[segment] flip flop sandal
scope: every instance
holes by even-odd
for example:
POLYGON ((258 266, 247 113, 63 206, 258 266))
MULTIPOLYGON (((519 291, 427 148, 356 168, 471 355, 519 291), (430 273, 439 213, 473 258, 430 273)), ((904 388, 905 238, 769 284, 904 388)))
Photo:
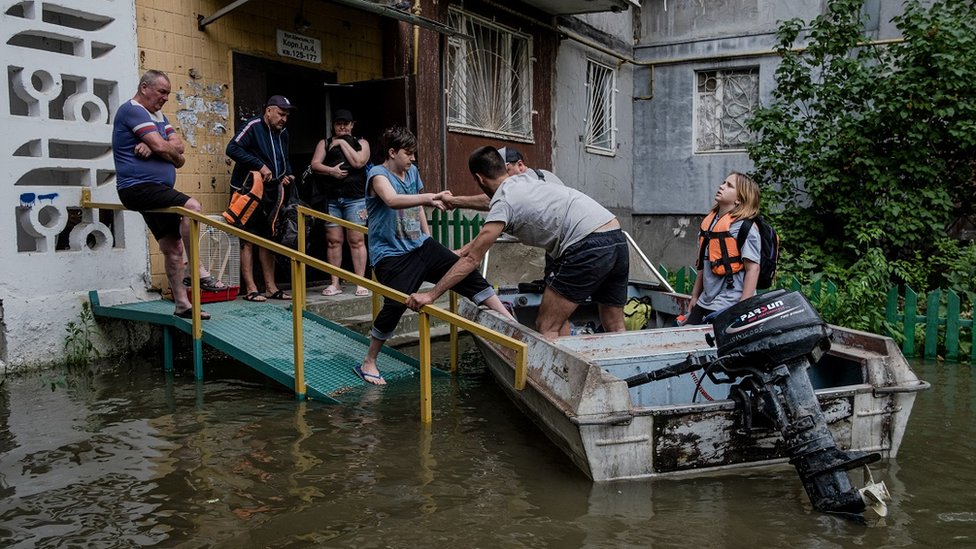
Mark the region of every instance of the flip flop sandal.
POLYGON ((290 300, 293 298, 289 295, 285 294, 284 290, 279 290, 267 296, 268 298, 278 300, 290 300))
POLYGON ((256 291, 247 294, 242 297, 246 301, 257 302, 261 302, 268 301, 266 297, 260 293, 256 291))
POLYGON ((366 288, 362 287, 358 287, 360 288, 357 288, 354 295, 360 297, 368 296, 370 295, 370 291, 366 288))
POLYGON ((221 281, 212 276, 208 276, 200 278, 200 283, 201 289, 209 291, 223 291, 228 289, 228 286, 221 281))
POLYGON ((353 369, 354 372, 363 382, 374 385, 385 385, 386 381, 381 374, 377 375, 367 373, 362 370, 361 366, 355 366, 353 369))
POLYGON ((324 296, 333 296, 341 294, 344 291, 336 287, 331 285, 323 289, 321 293, 324 296))
MULTIPOLYGON (((193 318, 192 313, 192 308, 179 312, 174 312, 174 316, 192 321, 193 318)), ((205 311, 201 310, 200 316, 201 320, 209 320, 211 317, 211 315, 205 311)))

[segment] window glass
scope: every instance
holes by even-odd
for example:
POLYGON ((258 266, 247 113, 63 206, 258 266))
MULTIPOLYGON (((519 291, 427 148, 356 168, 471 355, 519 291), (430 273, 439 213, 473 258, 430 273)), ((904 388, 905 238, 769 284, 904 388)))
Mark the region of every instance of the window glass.
POLYGON ((587 66, 587 85, 586 146, 590 149, 599 152, 614 153, 616 148, 615 137, 616 132, 615 121, 615 115, 616 75, 614 69, 608 66, 588 59, 587 66))
POLYGON ((531 121, 531 38, 473 15, 452 8, 449 12, 449 26, 467 35, 469 39, 453 37, 448 40, 448 125, 451 130, 531 141, 532 132, 531 121))
POLYGON ((748 129, 746 124, 759 105, 759 72, 757 67, 741 69, 700 71, 696 73, 696 148, 696 152, 709 152, 739 150, 744 150, 746 145, 754 141, 754 135, 748 129))

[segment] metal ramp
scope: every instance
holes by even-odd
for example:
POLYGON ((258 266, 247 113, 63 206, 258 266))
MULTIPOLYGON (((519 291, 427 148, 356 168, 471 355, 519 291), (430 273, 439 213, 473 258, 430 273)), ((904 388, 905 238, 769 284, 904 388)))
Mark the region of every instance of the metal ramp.
MULTIPOLYGON (((204 308, 212 318, 203 322, 203 342, 291 389, 295 388, 291 307, 267 302, 234 301, 205 303, 204 308)), ((339 402, 334 396, 349 388, 358 387, 364 384, 352 370, 360 364, 370 343, 367 337, 305 310, 303 314, 304 364, 304 375, 308 398, 333 402, 339 402)), ((164 327, 164 360, 169 368, 172 362, 170 329, 177 329, 192 335, 192 322, 173 315, 174 304, 170 301, 156 300, 102 307, 96 291, 91 291, 89 295, 94 316, 157 324, 164 327)), ((378 366, 389 384, 404 380, 417 378, 418 360, 384 346, 378 358, 378 366)), ((446 373, 432 368, 434 375, 446 373)))

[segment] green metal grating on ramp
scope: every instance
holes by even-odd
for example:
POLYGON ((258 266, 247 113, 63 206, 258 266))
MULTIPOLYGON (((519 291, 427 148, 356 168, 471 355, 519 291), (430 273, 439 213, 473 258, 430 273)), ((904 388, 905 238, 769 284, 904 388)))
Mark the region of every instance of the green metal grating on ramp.
MULTIPOLYGON (((203 321, 203 342, 223 352, 288 387, 294 389, 292 321, 291 307, 269 302, 250 302, 237 300, 203 304, 211 319, 203 321)), ((303 330, 305 363, 304 372, 308 397, 337 402, 333 396, 337 391, 365 384, 353 371, 353 367, 360 365, 369 345, 368 338, 333 322, 306 311, 304 315, 303 330)), ((101 306, 96 292, 89 293, 95 316, 153 323, 176 328, 192 334, 192 322, 173 315, 174 305, 171 301, 157 300, 108 306, 101 306)), ((378 360, 378 367, 389 384, 416 377, 418 364, 415 359, 384 346, 378 360)), ((434 376, 443 372, 433 369, 434 376)))

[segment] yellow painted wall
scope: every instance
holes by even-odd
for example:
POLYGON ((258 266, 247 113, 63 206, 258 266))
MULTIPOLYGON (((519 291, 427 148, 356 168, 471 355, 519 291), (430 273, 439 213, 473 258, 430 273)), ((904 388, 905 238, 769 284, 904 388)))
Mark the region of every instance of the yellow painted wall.
MULTIPOLYGON (((137 51, 140 73, 149 69, 163 70, 171 78, 172 94, 163 111, 186 143, 186 163, 178 172, 176 188, 200 201, 206 213, 216 214, 224 210, 228 204, 231 166, 223 152, 234 130, 232 51, 319 70, 336 72, 340 83, 382 77, 383 40, 380 17, 368 13, 315 0, 304 1, 304 16, 312 25, 300 34, 321 40, 322 63, 314 65, 279 56, 275 44, 277 28, 295 33, 294 24, 300 1, 253 0, 199 31, 197 25, 198 15, 210 16, 231 2, 224 0, 136 0, 137 51)), ((155 243, 151 242, 151 270, 155 287, 166 286, 162 258, 155 243)))

